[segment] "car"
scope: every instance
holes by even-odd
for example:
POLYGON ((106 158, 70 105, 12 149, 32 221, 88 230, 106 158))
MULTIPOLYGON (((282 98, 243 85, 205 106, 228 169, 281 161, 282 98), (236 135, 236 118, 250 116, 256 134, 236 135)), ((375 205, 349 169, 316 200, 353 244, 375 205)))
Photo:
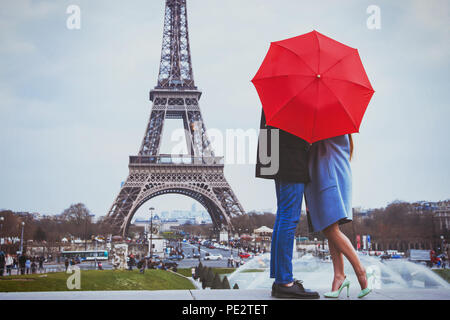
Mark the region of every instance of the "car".
POLYGON ((223 258, 224 257, 220 254, 207 254, 204 258, 204 260, 222 260, 223 258))
POLYGON ((239 257, 244 258, 249 258, 250 256, 250 254, 246 252, 241 252, 240 254, 239 252, 239 257))
POLYGON ((187 257, 189 258, 196 259, 200 258, 200 254, 196 252, 192 254, 189 254, 187 257))
POLYGON ((213 245, 211 244, 207 247, 210 249, 214 249, 217 248, 213 245))
POLYGON ((167 268, 171 268, 172 270, 176 272, 177 270, 178 264, 176 262, 169 260, 168 261, 167 259, 162 261, 163 265, 167 268))
POLYGON ((179 261, 183 259, 184 257, 181 255, 171 255, 167 258, 170 260, 175 260, 179 261))
POLYGON ((386 253, 381 255, 378 257, 382 260, 387 260, 391 258, 391 255, 390 254, 386 254, 386 253))

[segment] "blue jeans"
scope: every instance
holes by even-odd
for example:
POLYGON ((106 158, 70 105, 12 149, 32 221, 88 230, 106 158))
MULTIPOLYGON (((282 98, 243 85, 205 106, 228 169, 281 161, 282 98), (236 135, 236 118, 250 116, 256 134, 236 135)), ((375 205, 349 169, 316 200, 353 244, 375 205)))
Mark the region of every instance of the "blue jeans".
POLYGON ((292 266, 292 257, 295 231, 300 218, 303 195, 305 185, 302 183, 287 182, 279 180, 275 180, 276 193, 277 199, 277 212, 272 236, 270 270, 270 277, 275 279, 275 283, 280 284, 289 283, 293 281, 292 266))

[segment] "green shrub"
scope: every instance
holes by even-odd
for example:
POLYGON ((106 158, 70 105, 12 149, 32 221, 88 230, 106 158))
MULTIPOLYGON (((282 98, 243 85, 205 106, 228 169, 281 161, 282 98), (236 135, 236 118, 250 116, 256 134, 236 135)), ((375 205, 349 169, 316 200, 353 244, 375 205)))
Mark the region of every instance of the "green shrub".
POLYGON ((205 267, 201 269, 200 276, 200 281, 203 282, 201 283, 206 282, 208 271, 209 267, 205 267))
POLYGON ((206 279, 206 286, 208 287, 212 287, 213 282, 214 280, 215 274, 213 270, 211 269, 213 268, 208 268, 206 279))
POLYGON ((222 280, 221 282, 219 274, 216 273, 214 279, 212 283, 211 289, 222 289, 222 280))
POLYGON ((225 276, 222 281, 222 288, 225 289, 231 289, 230 283, 229 282, 227 276, 225 276))

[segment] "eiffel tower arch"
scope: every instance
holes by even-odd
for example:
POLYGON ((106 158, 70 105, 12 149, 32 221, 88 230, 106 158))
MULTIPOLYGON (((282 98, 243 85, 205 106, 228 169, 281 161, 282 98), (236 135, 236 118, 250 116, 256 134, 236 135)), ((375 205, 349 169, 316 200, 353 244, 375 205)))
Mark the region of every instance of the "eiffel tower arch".
POLYGON ((246 213, 224 176, 223 157, 215 156, 206 131, 199 105, 201 93, 194 84, 189 43, 186 0, 166 0, 161 58, 157 85, 150 92, 150 100, 153 104, 148 122, 138 155, 129 156, 129 175, 121 188, 106 217, 105 222, 112 226, 119 233, 125 236, 134 214, 147 201, 162 194, 180 194, 196 200, 208 211, 215 227, 221 229, 232 229, 231 217, 246 213), (182 119, 187 147, 187 154, 160 154, 161 139, 166 119, 182 119))

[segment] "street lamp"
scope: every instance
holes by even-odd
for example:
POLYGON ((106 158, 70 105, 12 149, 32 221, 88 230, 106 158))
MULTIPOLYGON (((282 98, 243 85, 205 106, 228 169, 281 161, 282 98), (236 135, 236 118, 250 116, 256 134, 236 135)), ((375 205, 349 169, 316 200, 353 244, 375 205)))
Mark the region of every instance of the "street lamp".
POLYGON ((232 252, 231 239, 230 234, 231 236, 231 228, 229 225, 227 229, 228 234, 227 245, 228 246, 230 247, 230 257, 232 256, 232 252))
POLYGON ((151 214, 150 221, 150 246, 149 244, 150 259, 152 259, 152 254, 153 250, 152 249, 152 243, 153 227, 153 213, 154 207, 150 207, 149 209, 151 214))
POLYGON ((23 238, 24 228, 25 222, 21 222, 22 228, 21 233, 21 237, 20 252, 22 256, 23 253, 23 238))
POLYGON ((87 212, 86 211, 85 222, 85 236, 84 234, 85 240, 85 252, 87 249, 87 223, 89 219, 89 217, 93 217, 95 216, 94 214, 90 214, 87 212))
MULTIPOLYGON (((3 233, 2 231, 3 227, 4 217, 2 217, 4 216, 0 217, 0 236, 3 237, 3 233)), ((0 239, 0 241, 0 249, 1 251, 1 247, 2 243, 0 239)))
MULTIPOLYGON (((97 254, 98 256, 97 249, 97 240, 94 236, 95 246, 94 261, 94 265, 95 263, 94 269, 97 270, 98 263, 97 262, 97 254)), ((86 227, 88 218, 87 220, 86 218, 85 225, 85 252, 87 249, 87 229, 86 227)), ((88 217, 92 218, 95 217, 95 214, 87 214, 87 219, 88 217)), ((92 244, 92 241, 91 242, 92 244)))

